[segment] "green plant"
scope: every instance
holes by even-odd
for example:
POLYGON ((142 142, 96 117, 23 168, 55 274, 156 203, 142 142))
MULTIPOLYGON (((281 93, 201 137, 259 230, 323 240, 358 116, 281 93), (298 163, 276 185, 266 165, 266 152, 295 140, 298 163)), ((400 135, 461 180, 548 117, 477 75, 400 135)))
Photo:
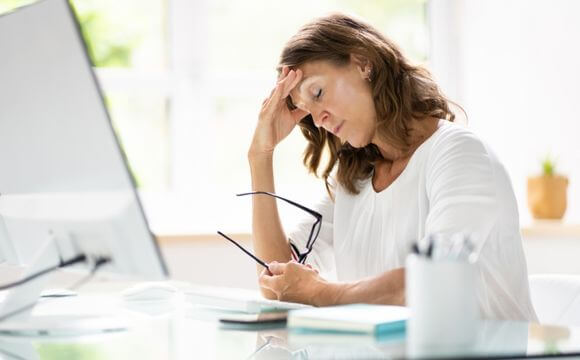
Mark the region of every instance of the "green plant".
POLYGON ((555 173, 556 161, 552 157, 548 155, 543 159, 541 163, 542 167, 543 175, 548 176, 553 176, 555 173))

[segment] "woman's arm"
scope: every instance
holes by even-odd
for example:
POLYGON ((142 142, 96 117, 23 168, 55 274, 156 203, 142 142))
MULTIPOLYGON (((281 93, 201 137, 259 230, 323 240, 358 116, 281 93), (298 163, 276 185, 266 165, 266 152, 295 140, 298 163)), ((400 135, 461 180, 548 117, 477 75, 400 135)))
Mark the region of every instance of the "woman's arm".
POLYGON ((364 303, 398 305, 405 305, 405 268, 400 268, 385 272, 379 275, 350 283, 340 282, 330 282, 320 277, 317 271, 307 266, 292 262, 280 264, 274 263, 269 265, 272 275, 262 272, 260 279, 261 287, 270 290, 278 300, 311 304, 317 306, 324 306, 357 303, 364 303))
MULTIPOLYGON (((252 235, 254 250, 257 256, 267 263, 275 261, 282 262, 287 262, 291 260, 290 248, 282 227, 275 198, 265 195, 254 195, 252 205, 252 235)), ((273 154, 265 154, 260 156, 249 156, 250 165, 252 180, 252 190, 256 191, 275 192, 273 170, 273 154)), ((258 266, 258 274, 263 270, 261 266, 258 266)))
MULTIPOLYGON (((284 233, 279 216, 275 198, 265 195, 254 195, 252 201, 252 241, 255 254, 261 259, 267 263, 275 261, 286 262, 291 260, 291 255, 289 245, 284 233)), ((265 154, 257 156, 250 154, 249 158, 252 180, 252 191, 258 191, 275 192, 273 172, 273 154, 265 154)), ((275 294, 261 287, 263 296, 269 299, 276 299, 275 294)), ((264 269, 259 265, 257 268, 258 274, 264 269)))
POLYGON ((379 275, 350 283, 330 283, 326 286, 329 288, 321 293, 331 297, 325 299, 323 295, 321 301, 332 305, 359 303, 397 305, 405 306, 405 268, 399 268, 385 272, 379 275))
MULTIPOLYGON (((253 191, 275 192, 273 169, 273 155, 276 145, 287 136, 306 113, 298 109, 292 111, 288 109, 285 100, 289 93, 300 80, 302 75, 301 71, 291 71, 285 67, 275 88, 263 104, 248 155, 251 172, 253 191)), ((267 263, 274 261, 286 262, 291 260, 291 254, 289 245, 284 233, 279 216, 275 198, 265 195, 254 195, 252 213, 252 237, 254 250, 257 256, 267 263)), ((262 288, 263 295, 268 298, 275 298, 274 294, 262 288)), ((262 271, 262 267, 258 265, 258 274, 262 271)))

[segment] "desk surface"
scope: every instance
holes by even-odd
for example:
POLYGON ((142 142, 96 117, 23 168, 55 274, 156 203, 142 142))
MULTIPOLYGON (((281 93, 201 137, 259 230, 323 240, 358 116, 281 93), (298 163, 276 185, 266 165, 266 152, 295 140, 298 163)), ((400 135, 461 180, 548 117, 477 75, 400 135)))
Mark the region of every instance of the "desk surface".
POLYGON ((284 328, 240 329, 222 327, 217 320, 222 313, 190 304, 185 304, 178 298, 171 302, 154 303, 144 306, 125 305, 116 291, 106 294, 93 290, 74 298, 45 301, 35 309, 37 314, 49 314, 108 313, 112 311, 129 317, 130 330, 115 333, 63 338, 38 338, 0 337, 0 359, 126 359, 138 357, 142 359, 291 359, 326 358, 420 358, 437 356, 448 358, 453 355, 459 357, 470 357, 546 355, 570 352, 580 352, 580 328, 547 326, 509 321, 486 321, 481 324, 477 342, 463 349, 427 349, 413 348, 406 342, 404 334, 382 338, 360 335, 332 335, 328 334, 304 335, 289 331, 284 328))

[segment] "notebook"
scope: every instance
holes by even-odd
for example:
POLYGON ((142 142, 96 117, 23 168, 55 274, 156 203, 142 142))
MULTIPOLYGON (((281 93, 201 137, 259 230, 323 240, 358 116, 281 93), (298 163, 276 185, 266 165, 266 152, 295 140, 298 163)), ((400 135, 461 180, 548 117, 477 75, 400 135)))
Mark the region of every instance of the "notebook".
POLYGON ((327 307, 302 309, 289 311, 287 327, 298 331, 325 332, 338 332, 378 334, 393 333, 404 331, 410 312, 408 308, 399 306, 356 304, 346 305, 327 307))
POLYGON ((184 291, 184 297, 186 302, 196 305, 222 309, 225 310, 242 312, 247 313, 254 313, 271 312, 295 309, 310 308, 310 305, 266 299, 261 296, 259 292, 246 289, 209 287, 199 286, 193 286, 184 291))

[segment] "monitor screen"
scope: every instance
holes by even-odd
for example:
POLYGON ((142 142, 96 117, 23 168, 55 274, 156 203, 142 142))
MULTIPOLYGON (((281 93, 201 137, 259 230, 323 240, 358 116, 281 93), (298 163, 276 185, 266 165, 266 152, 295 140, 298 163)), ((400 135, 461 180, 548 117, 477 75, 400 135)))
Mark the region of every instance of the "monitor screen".
POLYGON ((74 13, 67 0, 43 0, 0 16, 0 240, 1 259, 7 262, 29 263, 40 246, 47 241, 54 241, 56 254, 62 258, 79 252, 109 256, 113 261, 102 270, 154 279, 167 277, 167 270, 157 244, 150 231, 124 154, 113 128, 74 13))

